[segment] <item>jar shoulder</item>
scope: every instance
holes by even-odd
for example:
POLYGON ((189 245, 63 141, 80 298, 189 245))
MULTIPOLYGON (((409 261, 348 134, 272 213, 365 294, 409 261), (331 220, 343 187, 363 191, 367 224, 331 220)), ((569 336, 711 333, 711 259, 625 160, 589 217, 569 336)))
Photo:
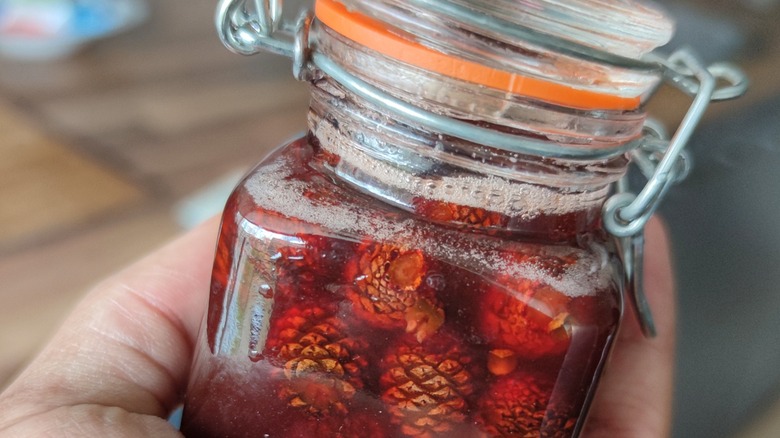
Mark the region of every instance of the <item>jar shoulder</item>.
POLYGON ((289 236, 317 236, 357 243, 371 241, 419 250, 433 258, 466 269, 480 276, 516 276, 546 283, 571 295, 593 294, 598 290, 614 289, 620 267, 609 243, 592 236, 586 238, 587 244, 578 245, 513 239, 435 224, 419 216, 390 206, 335 179, 311 165, 313 148, 303 137, 279 148, 250 172, 236 190, 229 203, 224 221, 243 224, 239 228, 250 234, 261 234, 267 236, 269 232, 289 236))

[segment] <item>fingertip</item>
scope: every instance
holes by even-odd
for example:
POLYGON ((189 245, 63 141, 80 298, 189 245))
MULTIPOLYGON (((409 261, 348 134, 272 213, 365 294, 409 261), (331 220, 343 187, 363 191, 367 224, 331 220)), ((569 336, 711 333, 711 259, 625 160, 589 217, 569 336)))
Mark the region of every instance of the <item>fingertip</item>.
POLYGON ((675 320, 676 299, 673 276, 671 247, 668 233, 662 219, 655 217, 648 222, 645 232, 644 279, 644 292, 649 303, 657 331, 656 338, 648 338, 642 334, 634 309, 630 304, 626 306, 625 314, 609 362, 605 368, 583 435, 588 437, 637 436, 668 436, 671 427, 673 382, 674 378, 675 320))

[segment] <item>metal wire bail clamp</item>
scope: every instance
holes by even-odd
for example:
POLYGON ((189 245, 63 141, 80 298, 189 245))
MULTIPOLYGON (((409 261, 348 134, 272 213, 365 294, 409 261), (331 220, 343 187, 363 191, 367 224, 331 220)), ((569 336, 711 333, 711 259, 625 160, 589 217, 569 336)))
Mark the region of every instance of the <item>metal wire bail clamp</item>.
POLYGON ((230 50, 238 54, 247 55, 255 54, 265 51, 289 57, 293 57, 293 45, 294 33, 282 19, 282 0, 220 0, 216 9, 215 22, 219 36, 224 45, 230 50))
MULTIPOLYGON (((627 184, 617 184, 616 191, 603 206, 603 220, 605 229, 617 238, 623 262, 625 287, 637 313, 644 333, 648 336, 656 335, 653 319, 643 291, 644 227, 671 186, 683 179, 690 166, 684 148, 711 101, 733 99, 745 93, 748 83, 745 74, 733 65, 722 63, 704 66, 689 49, 681 49, 667 57, 652 53, 640 60, 630 59, 602 52, 514 25, 510 26, 497 18, 482 16, 450 3, 431 3, 439 13, 484 26, 495 31, 506 31, 572 56, 631 69, 661 72, 667 82, 693 97, 693 102, 670 141, 664 141, 647 126, 645 136, 618 147, 607 149, 593 149, 563 146, 484 128, 427 111, 389 95, 356 77, 325 55, 310 50, 309 29, 313 22, 311 10, 305 10, 293 27, 282 20, 282 0, 219 0, 216 22, 221 40, 230 50, 247 56, 263 51, 284 55, 293 59, 293 71, 296 78, 306 80, 310 69, 317 68, 357 95, 373 104, 387 109, 403 117, 444 134, 476 143, 524 154, 540 155, 551 158, 605 159, 629 152, 648 179, 644 188, 636 195, 628 191, 627 184)), ((418 3, 424 0, 409 0, 418 3)))
POLYGON ((693 96, 693 101, 675 133, 667 144, 658 144, 658 136, 645 136, 639 148, 632 152, 633 160, 642 170, 648 179, 647 183, 637 196, 629 192, 625 183, 617 184, 617 193, 608 199, 603 208, 604 228, 618 239, 624 267, 624 278, 626 290, 638 315, 644 335, 651 337, 657 335, 649 305, 643 290, 644 230, 646 224, 671 186, 685 178, 690 169, 690 162, 684 149, 711 101, 725 100, 739 97, 746 91, 748 82, 745 76, 738 68, 722 63, 707 67, 688 49, 681 49, 665 59, 652 54, 653 59, 661 65, 667 81, 689 95, 693 96), (664 152, 656 166, 651 163, 651 153, 664 152), (723 81, 725 85, 717 89, 718 80, 723 81))

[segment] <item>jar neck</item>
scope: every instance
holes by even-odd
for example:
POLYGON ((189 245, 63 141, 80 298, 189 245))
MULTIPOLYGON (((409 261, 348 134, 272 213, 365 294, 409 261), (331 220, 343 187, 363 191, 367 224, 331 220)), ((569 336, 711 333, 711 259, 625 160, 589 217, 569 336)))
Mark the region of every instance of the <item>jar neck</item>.
MULTIPOLYGON (((562 159, 528 155, 454 138, 407 120, 352 93, 326 75, 314 73, 309 128, 317 151, 315 162, 341 180, 383 201, 437 222, 481 232, 520 234, 550 241, 570 240, 583 233, 600 230, 601 209, 613 183, 624 175, 628 162, 624 154, 606 160, 562 159)), ((352 74, 388 94, 429 111, 487 128, 566 146, 604 148, 619 146, 640 136, 645 114, 641 111, 589 111, 558 106, 433 73, 393 59, 348 40, 322 24, 313 29, 318 50, 337 62, 352 74)))
POLYGON ((625 155, 605 161, 572 161, 520 155, 446 136, 407 122, 382 111, 347 91, 329 78, 323 77, 314 82, 308 122, 315 150, 315 163, 328 173, 367 194, 394 206, 419 215, 431 221, 481 232, 521 235, 548 241, 569 241, 581 234, 601 230, 600 211, 610 191, 610 185, 624 174, 627 164, 625 155))

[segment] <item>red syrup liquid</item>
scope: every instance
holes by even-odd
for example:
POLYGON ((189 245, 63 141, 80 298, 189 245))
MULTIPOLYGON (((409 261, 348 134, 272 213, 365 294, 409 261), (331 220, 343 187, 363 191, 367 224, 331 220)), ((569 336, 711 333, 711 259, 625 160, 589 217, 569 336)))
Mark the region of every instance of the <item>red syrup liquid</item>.
MULTIPOLYGON (((189 437, 426 437, 519 436, 568 437, 576 435, 618 324, 620 304, 611 266, 595 252, 567 244, 546 245, 445 226, 389 206, 339 183, 316 169, 315 149, 303 138, 280 149, 257 168, 233 194, 225 210, 212 279, 209 307, 186 397, 182 431, 189 437)), ((559 233, 561 223, 576 222, 550 218, 559 233)))

